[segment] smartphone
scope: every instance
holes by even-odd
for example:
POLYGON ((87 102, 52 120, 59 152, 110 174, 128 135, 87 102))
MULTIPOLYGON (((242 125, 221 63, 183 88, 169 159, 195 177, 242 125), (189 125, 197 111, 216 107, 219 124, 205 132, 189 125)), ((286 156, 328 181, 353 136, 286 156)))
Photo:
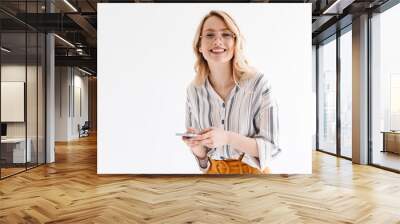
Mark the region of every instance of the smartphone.
POLYGON ((199 136, 199 134, 193 133, 176 133, 176 136, 180 136, 184 137, 191 138, 199 136))

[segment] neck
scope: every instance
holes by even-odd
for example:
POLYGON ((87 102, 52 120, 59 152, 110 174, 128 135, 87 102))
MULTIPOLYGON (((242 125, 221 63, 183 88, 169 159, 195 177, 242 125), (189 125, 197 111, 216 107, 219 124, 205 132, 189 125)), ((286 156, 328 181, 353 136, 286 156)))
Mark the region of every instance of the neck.
POLYGON ((228 63, 218 64, 209 64, 210 73, 209 78, 210 81, 214 88, 219 89, 223 89, 229 87, 234 83, 232 69, 231 62, 226 62, 228 63))

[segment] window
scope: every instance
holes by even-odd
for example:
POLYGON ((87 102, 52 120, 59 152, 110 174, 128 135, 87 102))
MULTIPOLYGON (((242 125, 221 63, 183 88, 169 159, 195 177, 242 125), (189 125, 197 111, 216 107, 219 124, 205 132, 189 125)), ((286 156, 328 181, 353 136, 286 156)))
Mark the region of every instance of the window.
POLYGON ((340 122, 341 120, 340 129, 340 137, 341 141, 340 154, 345 157, 352 158, 352 38, 351 25, 346 33, 344 30, 343 33, 340 37, 340 122))
POLYGON ((318 96, 318 114, 319 118, 318 127, 318 149, 324 151, 332 153, 336 153, 336 41, 334 36, 331 41, 326 42, 325 44, 319 45, 318 52, 318 96))
POLYGON ((400 57, 400 34, 398 31, 398 26, 400 19, 400 5, 397 5, 379 14, 375 14, 371 19, 371 36, 372 43, 371 56, 372 60, 371 83, 371 119, 372 155, 371 153, 372 164, 400 171, 400 132, 397 131, 400 130, 400 64, 398 60, 400 57))

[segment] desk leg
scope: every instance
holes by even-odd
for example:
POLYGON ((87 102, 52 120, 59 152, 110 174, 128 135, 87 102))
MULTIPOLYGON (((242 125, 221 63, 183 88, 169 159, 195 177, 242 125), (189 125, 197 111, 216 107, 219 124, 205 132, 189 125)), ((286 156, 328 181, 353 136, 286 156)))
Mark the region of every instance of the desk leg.
POLYGON ((384 132, 383 134, 383 148, 381 152, 386 152, 386 136, 384 132))

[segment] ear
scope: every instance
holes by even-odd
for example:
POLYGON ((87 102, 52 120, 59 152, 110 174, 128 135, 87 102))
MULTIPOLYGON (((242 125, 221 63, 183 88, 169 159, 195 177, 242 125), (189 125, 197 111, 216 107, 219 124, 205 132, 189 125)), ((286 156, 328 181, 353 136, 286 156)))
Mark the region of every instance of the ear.
POLYGON ((202 47, 199 41, 198 46, 198 50, 201 54, 202 52, 202 48, 201 50, 202 47))

